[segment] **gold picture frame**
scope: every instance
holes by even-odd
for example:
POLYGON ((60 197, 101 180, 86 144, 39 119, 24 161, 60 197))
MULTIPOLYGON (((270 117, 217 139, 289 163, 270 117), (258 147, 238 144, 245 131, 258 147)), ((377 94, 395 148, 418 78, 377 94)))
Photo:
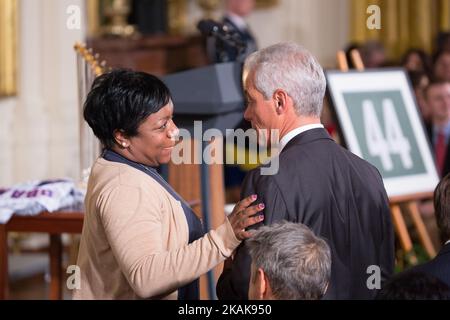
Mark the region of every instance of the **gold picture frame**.
POLYGON ((266 9, 271 8, 279 4, 279 0, 256 0, 256 1, 255 5, 257 9, 266 9))
MULTIPOLYGON (((187 0, 167 0, 168 20, 168 34, 175 35, 182 34, 186 27, 187 15, 187 8, 188 4, 187 0)), ((88 29, 88 37, 96 37, 102 35, 102 28, 104 28, 104 21, 103 13, 105 5, 112 4, 111 0, 89 0, 87 3, 88 29)))
POLYGON ((13 96, 17 94, 17 64, 17 10, 18 0, 1 0, 0 3, 0 97, 13 96))

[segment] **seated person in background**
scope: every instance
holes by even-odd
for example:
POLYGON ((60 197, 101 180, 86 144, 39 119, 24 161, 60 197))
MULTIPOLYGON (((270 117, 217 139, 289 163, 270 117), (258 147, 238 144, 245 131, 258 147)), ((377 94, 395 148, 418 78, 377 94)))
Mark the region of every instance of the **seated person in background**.
POLYGON ((105 149, 103 154, 93 165, 89 179, 85 202, 85 215, 77 264, 81 271, 81 285, 73 294, 74 299, 136 299, 140 298, 194 300, 199 298, 198 278, 229 257, 242 240, 250 235, 245 228, 263 220, 262 215, 253 216, 263 208, 250 205, 257 197, 249 197, 240 202, 218 228, 205 234, 200 220, 188 205, 157 172, 158 165, 169 163, 179 130, 172 119, 174 108, 169 90, 160 79, 146 73, 121 70, 115 70, 96 78, 84 106, 84 117, 105 149))
POLYGON ((450 297, 450 287, 435 277, 431 275, 419 272, 407 271, 394 276, 390 281, 389 280, 380 291, 376 299, 379 300, 448 300, 450 297))
POLYGON ((431 113, 431 124, 427 126, 427 132, 433 149, 438 172, 442 178, 443 177, 450 172, 450 145, 449 141, 450 137, 450 82, 433 82, 425 89, 425 96, 426 102, 431 113))
POLYGON ((430 64, 431 64, 429 56, 422 50, 413 48, 407 51, 402 58, 401 62, 401 66, 405 68, 408 71, 423 72, 428 75, 430 72, 430 64))
POLYGON ((450 81, 450 51, 437 51, 434 55, 432 60, 433 64, 433 80, 440 81, 450 81))
POLYGON ((385 66, 387 62, 386 52, 384 47, 382 43, 377 41, 368 41, 361 47, 360 51, 364 66, 367 69, 376 68, 380 68, 385 66))
POLYGON ((413 270, 418 272, 422 272, 436 277, 445 283, 450 287, 450 174, 448 174, 438 185, 434 193, 434 202, 436 219, 442 242, 444 245, 436 257, 430 261, 422 265, 417 266, 413 270))
POLYGON ((309 228, 302 224, 283 221, 278 224, 262 227, 251 233, 253 237, 247 243, 252 260, 249 287, 249 300, 313 300, 320 299, 325 293, 330 279, 331 269, 331 255, 329 246, 324 240, 316 236, 309 228))
POLYGON ((422 71, 408 71, 408 75, 410 79, 418 105, 421 114, 423 122, 424 120, 425 125, 429 125, 431 122, 431 112, 426 102, 424 94, 425 90, 428 86, 430 81, 426 73, 422 71))

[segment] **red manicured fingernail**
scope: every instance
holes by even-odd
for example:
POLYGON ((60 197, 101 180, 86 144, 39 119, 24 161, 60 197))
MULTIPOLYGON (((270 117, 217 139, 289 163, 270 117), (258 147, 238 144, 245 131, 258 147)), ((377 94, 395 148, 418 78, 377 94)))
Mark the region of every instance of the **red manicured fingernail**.
POLYGON ((253 196, 252 194, 252 199, 255 200, 257 199, 257 195, 255 193, 253 196))
POLYGON ((264 220, 264 215, 261 215, 258 217, 260 221, 264 220))
POLYGON ((265 206, 262 202, 260 205, 259 203, 259 208, 262 209, 266 208, 265 207, 265 206))

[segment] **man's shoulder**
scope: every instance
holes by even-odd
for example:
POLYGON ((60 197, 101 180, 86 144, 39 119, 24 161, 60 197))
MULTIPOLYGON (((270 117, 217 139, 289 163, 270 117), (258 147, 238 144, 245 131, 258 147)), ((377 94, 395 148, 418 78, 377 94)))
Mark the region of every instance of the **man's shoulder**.
POLYGON ((426 263, 416 266, 410 270, 413 271, 422 272, 427 273, 432 273, 438 270, 445 268, 450 278, 450 268, 447 267, 450 265, 450 244, 446 244, 440 251, 436 257, 435 257, 426 263))
POLYGON ((352 171, 356 170, 363 175, 369 174, 381 180, 381 175, 376 167, 360 157, 338 144, 330 138, 325 137, 318 139, 312 139, 306 143, 300 139, 296 139, 281 152, 278 156, 271 159, 266 163, 248 172, 247 177, 252 181, 261 181, 284 180, 287 178, 299 175, 303 175, 316 172, 318 167, 323 171, 335 170, 336 166, 330 164, 331 162, 335 163, 339 163, 339 171, 348 167, 348 171, 352 171), (270 168, 280 168, 273 174, 265 174, 265 172, 274 172, 267 170, 270 168))
POLYGON ((268 175, 264 174, 264 169, 266 169, 270 167, 270 163, 265 163, 247 172, 244 182, 245 183, 251 183, 249 182, 258 183, 263 183, 269 180, 271 180, 277 175, 268 175))
POLYGON ((410 273, 419 273, 429 275, 437 278, 449 285, 450 285, 450 276, 449 261, 444 261, 441 259, 437 259, 435 258, 421 265, 416 266, 406 271, 410 273))
POLYGON ((331 138, 324 138, 320 139, 314 140, 307 144, 299 143, 301 144, 293 144, 289 149, 282 152, 279 157, 280 164, 287 165, 291 163, 307 165, 309 164, 314 165, 320 162, 321 156, 326 156, 326 158, 331 158, 337 161, 345 162, 350 164, 368 168, 377 171, 376 167, 337 143, 331 138))

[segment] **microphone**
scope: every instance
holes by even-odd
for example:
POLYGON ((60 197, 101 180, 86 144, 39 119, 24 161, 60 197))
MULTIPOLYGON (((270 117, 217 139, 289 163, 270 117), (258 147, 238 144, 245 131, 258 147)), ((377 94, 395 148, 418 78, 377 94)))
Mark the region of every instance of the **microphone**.
POLYGON ((197 28, 203 35, 207 36, 211 36, 216 38, 220 40, 224 43, 239 50, 245 50, 247 46, 245 42, 241 40, 239 35, 237 32, 230 30, 227 26, 223 24, 210 19, 204 19, 197 24, 197 28))

